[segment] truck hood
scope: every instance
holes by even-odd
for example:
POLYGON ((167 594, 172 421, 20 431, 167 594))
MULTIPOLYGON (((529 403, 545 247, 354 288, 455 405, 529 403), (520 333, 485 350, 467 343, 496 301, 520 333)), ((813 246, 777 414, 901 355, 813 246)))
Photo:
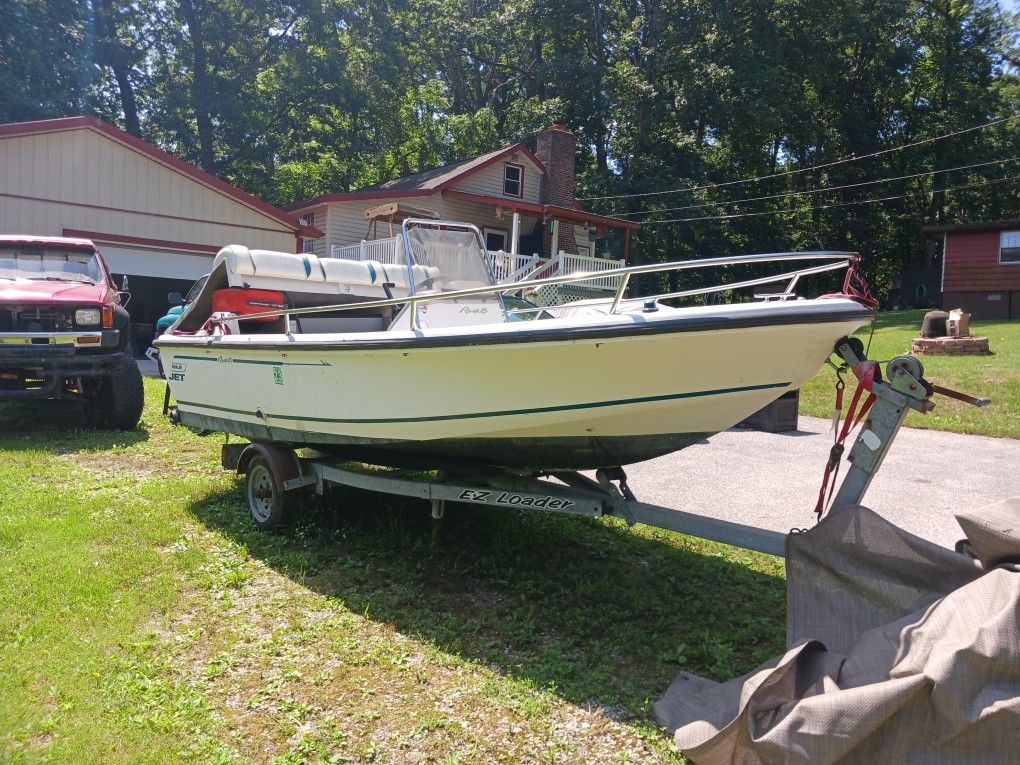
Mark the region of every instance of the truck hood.
POLYGON ((104 284, 89 284, 77 282, 51 281, 0 278, 0 303, 47 303, 70 304, 100 304, 116 302, 114 291, 104 284))

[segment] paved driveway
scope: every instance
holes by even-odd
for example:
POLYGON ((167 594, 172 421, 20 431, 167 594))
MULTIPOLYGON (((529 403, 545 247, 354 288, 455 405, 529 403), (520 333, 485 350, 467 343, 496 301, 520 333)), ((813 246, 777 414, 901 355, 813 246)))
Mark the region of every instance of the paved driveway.
MULTIPOLYGON (((813 510, 832 439, 828 421, 801 416, 798 432, 775 434, 733 429, 679 452, 627 467, 630 485, 639 500, 782 532, 814 524, 813 510)), ((910 532, 950 547, 962 534, 952 514, 1020 494, 1020 440, 993 438, 902 428, 863 503, 910 532)))

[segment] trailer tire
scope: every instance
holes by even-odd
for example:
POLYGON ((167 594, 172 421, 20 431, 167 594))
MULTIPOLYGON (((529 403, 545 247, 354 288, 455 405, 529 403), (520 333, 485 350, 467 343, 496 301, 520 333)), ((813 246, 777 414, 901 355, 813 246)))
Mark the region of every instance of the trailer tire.
POLYGON ((255 454, 247 465, 245 484, 249 510, 253 519, 258 527, 263 530, 279 528, 288 524, 292 515, 293 497, 283 487, 274 474, 268 461, 262 454, 255 454))

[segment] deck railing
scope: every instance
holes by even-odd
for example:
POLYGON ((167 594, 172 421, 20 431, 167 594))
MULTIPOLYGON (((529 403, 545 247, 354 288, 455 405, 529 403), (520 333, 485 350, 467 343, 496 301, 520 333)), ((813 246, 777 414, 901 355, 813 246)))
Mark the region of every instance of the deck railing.
POLYGON ((517 253, 508 253, 500 250, 488 252, 497 284, 506 284, 518 282, 548 264, 551 260, 536 254, 528 255, 517 253))
POLYGON ((330 256, 334 258, 357 261, 375 261, 380 263, 400 265, 405 263, 403 244, 401 237, 393 237, 385 239, 369 240, 363 240, 357 244, 343 246, 337 245, 331 245, 330 256))
MULTIPOLYGON (((567 253, 561 250, 553 258, 552 268, 546 276, 565 276, 577 273, 598 273, 608 271, 615 271, 625 266, 624 261, 586 255, 567 253)), ((576 283, 576 286, 613 292, 619 286, 622 276, 611 276, 603 278, 591 279, 576 283)))

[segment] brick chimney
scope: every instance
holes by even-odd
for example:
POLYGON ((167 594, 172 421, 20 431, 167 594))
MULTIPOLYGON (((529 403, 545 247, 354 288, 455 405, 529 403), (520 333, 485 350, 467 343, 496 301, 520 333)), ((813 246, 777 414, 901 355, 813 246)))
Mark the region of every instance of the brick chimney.
MULTIPOLYGON (((537 134, 536 156, 544 164, 546 172, 541 181, 540 201, 545 204, 568 208, 575 208, 575 162, 576 138, 564 125, 555 124, 537 134)), ((558 249, 571 253, 576 253, 576 243, 573 223, 563 222, 558 223, 559 232, 558 243, 554 249, 551 242, 552 221, 547 221, 545 241, 547 255, 558 249)))

